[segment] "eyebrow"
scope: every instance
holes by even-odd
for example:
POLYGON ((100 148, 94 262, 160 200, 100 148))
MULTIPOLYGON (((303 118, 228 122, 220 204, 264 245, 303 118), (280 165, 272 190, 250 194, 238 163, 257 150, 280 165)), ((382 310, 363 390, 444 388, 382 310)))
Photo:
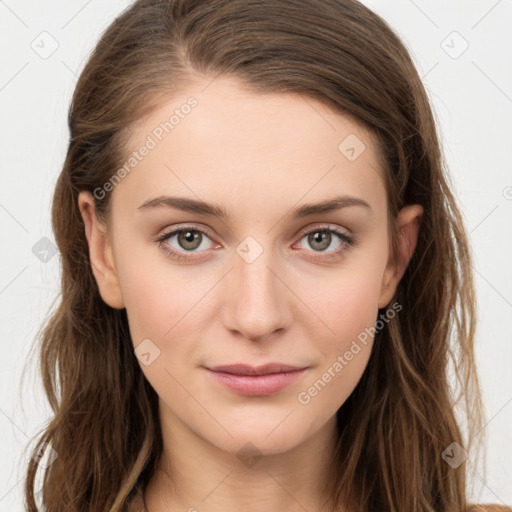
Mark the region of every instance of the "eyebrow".
MULTIPOLYGON (((147 200, 137 208, 140 210, 147 211, 162 207, 176 209, 186 212, 215 217, 222 219, 228 219, 230 216, 226 210, 219 206, 191 198, 162 195, 155 198, 147 200)), ((361 198, 345 195, 343 195, 317 203, 311 204, 304 204, 285 215, 294 219, 298 219, 318 214, 322 214, 331 212, 354 206, 360 206, 372 211, 370 204, 361 198)))

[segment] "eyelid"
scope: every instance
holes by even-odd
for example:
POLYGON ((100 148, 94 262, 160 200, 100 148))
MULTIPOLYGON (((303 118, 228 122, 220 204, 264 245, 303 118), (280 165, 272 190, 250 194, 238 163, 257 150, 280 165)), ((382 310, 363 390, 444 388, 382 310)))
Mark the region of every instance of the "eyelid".
MULTIPOLYGON (((168 237, 177 232, 187 229, 206 233, 211 238, 215 238, 215 236, 211 230, 205 226, 194 224, 178 224, 167 230, 164 230, 161 235, 157 235, 156 240, 160 238, 168 237)), ((328 223, 324 223, 320 222, 301 229, 294 236, 294 238, 299 237, 301 238, 305 235, 317 230, 319 231, 328 230, 340 231, 340 228, 336 225, 328 223)), ((346 233, 340 233, 352 238, 352 235, 348 229, 346 233)))
POLYGON ((193 231, 201 232, 205 234, 210 238, 215 238, 213 231, 206 227, 201 225, 191 224, 180 224, 174 225, 171 228, 165 229, 160 234, 156 235, 155 240, 156 241, 167 238, 179 232, 188 230, 193 231))
POLYGON ((339 226, 329 223, 324 223, 320 222, 309 226, 300 230, 295 237, 303 238, 302 237, 312 232, 321 231, 335 231, 348 237, 352 236, 347 229, 347 234, 341 231, 346 228, 340 228, 339 226))

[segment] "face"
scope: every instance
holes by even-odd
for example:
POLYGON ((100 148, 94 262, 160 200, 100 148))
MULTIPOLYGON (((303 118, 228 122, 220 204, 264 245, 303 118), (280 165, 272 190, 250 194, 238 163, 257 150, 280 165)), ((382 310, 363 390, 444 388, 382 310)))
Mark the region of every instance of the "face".
POLYGON ((205 89, 206 82, 198 82, 166 102, 133 128, 124 177, 112 189, 112 214, 106 235, 94 218, 91 194, 81 193, 80 206, 86 227, 94 273, 104 300, 113 307, 126 308, 133 342, 142 370, 160 398, 162 413, 169 422, 232 454, 250 442, 262 453, 278 453, 297 446, 334 421, 336 412, 356 386, 368 363, 379 308, 389 304, 415 243, 418 207, 403 210, 398 220, 406 241, 398 267, 390 261, 386 194, 374 140, 359 123, 332 111, 314 99, 292 94, 256 95, 245 90, 233 79, 217 78, 205 89), (243 364, 254 368, 271 363, 299 368, 258 377, 211 371, 218 366, 243 364))

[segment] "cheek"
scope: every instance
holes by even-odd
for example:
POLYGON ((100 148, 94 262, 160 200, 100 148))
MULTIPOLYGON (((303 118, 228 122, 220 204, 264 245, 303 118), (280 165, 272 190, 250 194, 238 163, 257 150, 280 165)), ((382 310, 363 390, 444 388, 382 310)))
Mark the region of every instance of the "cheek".
POLYGON ((362 262, 332 274, 329 279, 317 280, 317 288, 309 287, 314 293, 309 292, 304 288, 301 293, 309 298, 310 309, 318 314, 319 319, 323 325, 321 339, 326 352, 342 348, 361 332, 375 323, 378 310, 378 302, 381 288, 382 272, 380 267, 377 263, 371 267, 362 262))
MULTIPOLYGON (((119 280, 127 312, 134 345, 138 344, 142 339, 148 338, 158 340, 173 336, 174 332, 182 328, 183 320, 190 314, 194 314, 193 307, 208 290, 207 280, 198 280, 197 275, 192 266, 178 269, 170 262, 166 260, 165 253, 156 246, 142 245, 140 247, 132 246, 130 252, 120 255, 116 260, 119 280)), ((118 245, 122 245, 121 238, 118 245)))
POLYGON ((208 291, 207 283, 197 279, 197 274, 176 271, 171 272, 163 259, 159 263, 136 265, 133 260, 120 263, 120 276, 132 341, 143 372, 159 396, 176 403, 186 403, 187 397, 178 383, 186 380, 187 362, 191 365, 197 350, 196 342, 200 337, 201 321, 199 317, 201 312, 200 300, 208 291), (139 355, 150 352, 149 364, 139 355))
POLYGON ((320 424, 338 409, 353 391, 365 370, 372 350, 378 311, 378 299, 380 290, 382 273, 381 263, 375 258, 372 265, 363 261, 334 275, 327 285, 326 281, 321 293, 317 292, 314 297, 315 304, 311 309, 321 312, 319 315, 324 326, 319 333, 311 329, 308 336, 315 350, 320 352, 321 360, 312 375, 304 384, 297 396, 297 402, 310 411, 314 411, 317 418, 315 425, 320 424))
POLYGON ((178 284, 167 279, 165 283, 158 275, 156 267, 144 266, 143 269, 125 269, 122 288, 133 341, 136 346, 144 338, 158 339, 162 337, 178 320, 184 313, 180 307, 184 302, 176 299, 181 292, 178 284))

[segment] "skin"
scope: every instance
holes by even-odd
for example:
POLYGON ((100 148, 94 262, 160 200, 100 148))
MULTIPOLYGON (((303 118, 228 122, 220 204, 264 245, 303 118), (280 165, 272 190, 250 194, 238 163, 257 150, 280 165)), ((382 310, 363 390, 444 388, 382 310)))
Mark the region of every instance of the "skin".
MULTIPOLYGON (((399 235, 399 261, 392 262, 387 226, 387 198, 373 138, 356 120, 335 113, 318 101, 295 94, 256 95, 245 90, 237 80, 219 77, 211 83, 199 78, 133 127, 130 152, 141 146, 154 128, 193 95, 199 103, 112 191, 112 216, 107 227, 96 220, 93 197, 87 192, 80 193, 79 205, 85 226, 93 271, 103 300, 113 308, 126 308, 134 347, 147 338, 161 351, 158 357, 141 369, 159 396, 164 449, 159 466, 146 491, 145 500, 149 512, 169 510, 229 511, 320 511, 327 464, 336 436, 336 411, 350 395, 365 370, 373 342, 372 337, 329 383, 306 404, 298 402, 298 394, 308 390, 349 348, 358 335, 376 324, 378 309, 388 306, 415 248, 422 212, 421 205, 411 205, 400 211, 397 221, 399 235), (256 364, 280 362, 308 368, 299 380, 271 396, 243 396, 218 384, 202 366, 239 363, 256 364), (183 223, 208 232, 190 260, 172 259, 154 239, 183 223), (199 199, 222 206, 232 217, 223 219, 166 208, 139 209, 142 202, 166 194, 199 199), (285 216, 298 205, 321 202, 343 193, 366 200, 372 209, 356 206, 294 220, 285 216), (354 246, 346 246, 341 254, 329 258, 343 242, 334 233, 325 246, 306 235, 326 225, 356 238, 354 246), (349 134, 355 134, 367 148, 352 162, 337 147, 349 134), (263 251, 252 263, 242 258, 236 250, 249 235, 263 251), (257 458, 241 460, 237 454, 249 441, 257 458)), ((188 254, 176 235, 166 241, 182 254, 188 254)))

